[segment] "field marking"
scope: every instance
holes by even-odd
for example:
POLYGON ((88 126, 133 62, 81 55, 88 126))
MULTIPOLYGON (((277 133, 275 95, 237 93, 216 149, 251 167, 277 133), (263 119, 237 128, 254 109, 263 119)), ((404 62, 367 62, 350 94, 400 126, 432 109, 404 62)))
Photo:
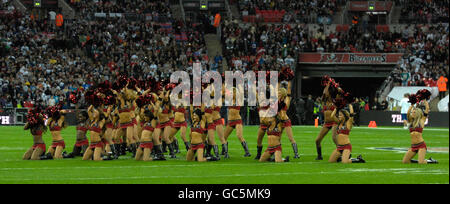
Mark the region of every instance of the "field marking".
MULTIPOLYGON (((203 178, 208 177, 212 178, 223 177, 250 177, 275 176, 279 176, 302 175, 308 175, 315 174, 313 175, 322 174, 351 174, 355 172, 366 172, 372 170, 380 170, 371 172, 382 172, 393 171, 390 169, 342 169, 338 171, 332 171, 310 172, 297 172, 275 173, 266 173, 244 174, 236 174, 214 175, 206 175, 194 176, 196 175, 188 176, 183 175, 155 176, 143 176, 121 177, 89 177, 67 178, 44 178, 34 179, 20 178, 16 179, 10 178, 4 178, 0 179, 6 181, 27 181, 64 180, 64 181, 71 180, 112 180, 145 179, 150 179, 173 178, 203 178)), ((402 168, 398 169, 392 169, 399 172, 396 173, 422 174, 426 174, 427 171, 419 171, 422 169, 411 169, 402 168)), ((448 172, 438 171, 440 172, 435 171, 427 172, 433 174, 448 174, 448 172)))
MULTIPOLYGON (((210 164, 206 163, 202 164, 177 164, 157 165, 135 166, 82 166, 60 167, 32 167, 24 168, 20 167, 16 168, 0 168, 0 171, 23 170, 63 170, 68 169, 66 170, 81 169, 120 169, 143 168, 161 168, 168 167, 166 168, 179 167, 200 167, 223 166, 253 166, 257 165, 264 166, 276 167, 279 165, 293 165, 316 164, 321 164, 325 165, 330 164, 326 159, 322 161, 302 162, 291 162, 279 164, 271 163, 268 162, 264 163, 254 162, 256 163, 232 164, 210 164)), ((391 160, 373 160, 365 161, 368 163, 397 163, 401 164, 401 158, 397 159, 391 160)), ((363 164, 351 164, 354 165, 365 165, 363 164)), ((90 161, 85 161, 88 162, 90 161)))
POLYGON ((449 174, 449 173, 448 169, 447 171, 439 169, 431 169, 411 168, 404 168, 380 169, 360 168, 358 169, 340 169, 337 171, 342 171, 361 172, 390 172, 394 174, 437 174, 435 175, 449 174))
MULTIPOLYGON (((365 149, 381 151, 389 151, 403 154, 409 150, 409 147, 366 147, 365 149)), ((434 147, 432 148, 428 148, 427 153, 436 153, 449 154, 449 150, 448 147, 434 147), (444 150, 439 150, 439 149, 443 149, 444 150)))
MULTIPOLYGON (((386 127, 379 127, 375 128, 363 127, 352 127, 355 129, 365 129, 378 130, 376 129, 381 130, 399 130, 408 131, 406 128, 406 130, 401 127, 396 128, 394 127, 390 128, 386 127)), ((425 128, 424 131, 442 131, 449 132, 449 129, 445 129, 429 128, 425 128)))
POLYGON ((0 147, 0 150, 4 150, 8 151, 15 150, 13 151, 23 150, 27 150, 30 148, 18 147, 0 147))

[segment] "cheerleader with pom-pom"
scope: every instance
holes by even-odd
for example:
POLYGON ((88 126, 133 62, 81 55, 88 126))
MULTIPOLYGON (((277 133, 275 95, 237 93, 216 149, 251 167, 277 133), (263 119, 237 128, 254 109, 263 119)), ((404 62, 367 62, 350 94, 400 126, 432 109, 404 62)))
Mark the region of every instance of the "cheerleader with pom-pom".
POLYGON ((29 111, 27 117, 27 122, 24 127, 24 130, 30 130, 31 134, 33 137, 33 146, 28 149, 23 156, 23 160, 39 160, 41 155, 42 156, 45 152, 46 150, 46 146, 42 138, 43 133, 45 133, 47 129, 45 125, 44 119, 40 108, 39 107, 29 111))
POLYGON ((411 147, 404 156, 402 162, 406 164, 411 163, 427 164, 430 163, 438 163, 437 161, 432 159, 431 157, 427 160, 425 159, 427 147, 423 138, 423 131, 427 117, 429 109, 429 105, 427 101, 430 95, 429 91, 424 89, 420 91, 415 94, 410 95, 409 100, 411 104, 407 114, 408 123, 410 124, 409 128, 411 139, 411 147), (411 160, 417 153, 418 155, 418 160, 411 160))

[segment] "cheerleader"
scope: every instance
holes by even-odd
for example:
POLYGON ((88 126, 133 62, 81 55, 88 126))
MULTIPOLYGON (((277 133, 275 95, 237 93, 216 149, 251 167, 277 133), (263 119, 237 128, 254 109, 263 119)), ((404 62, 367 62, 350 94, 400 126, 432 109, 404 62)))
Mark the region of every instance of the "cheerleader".
POLYGON ((121 130, 119 122, 119 116, 118 112, 117 107, 113 107, 114 111, 110 114, 112 123, 112 132, 115 151, 114 158, 118 158, 120 155, 124 155, 126 154, 125 149, 123 144, 124 144, 120 134, 121 130))
MULTIPOLYGON (((187 123, 185 117, 186 111, 185 107, 180 105, 180 106, 175 107, 175 106, 172 107, 172 111, 174 114, 173 121, 171 124, 172 126, 171 131, 169 135, 169 139, 175 144, 175 148, 177 151, 177 141, 175 136, 179 131, 181 137, 184 142, 186 150, 187 151, 189 150, 190 146, 190 142, 186 139, 187 123)), ((180 93, 178 97, 181 99, 182 95, 180 93)))
POLYGON ((350 112, 340 109, 334 109, 330 117, 335 118, 338 122, 337 141, 336 148, 331 155, 329 159, 329 163, 336 163, 340 157, 342 162, 343 163, 365 163, 365 161, 360 154, 356 159, 350 158, 351 156, 352 146, 349 139, 349 135, 352 128, 354 114, 352 105, 350 103, 349 108, 350 112))
POLYGON ((219 106, 214 106, 212 114, 213 120, 214 125, 216 129, 215 130, 218 136, 222 146, 222 150, 221 154, 224 155, 224 158, 229 158, 228 151, 228 147, 224 137, 224 120, 221 116, 220 111, 221 111, 221 107, 219 106))
POLYGON ((282 157, 281 138, 283 125, 278 115, 274 117, 272 117, 267 119, 269 124, 267 128, 268 142, 268 147, 266 151, 262 154, 260 159, 258 160, 261 162, 271 161, 271 157, 273 154, 275 158, 275 162, 279 163, 280 162, 289 162, 289 156, 287 156, 284 160, 282 157))
POLYGON ((140 145, 137 151, 135 159, 138 160, 149 161, 153 160, 151 156, 151 154, 153 147, 153 140, 152 135, 154 131, 154 127, 156 126, 156 119, 152 111, 154 105, 150 105, 144 108, 140 108, 141 110, 140 117, 143 123, 141 136, 141 140, 140 145))
POLYGON ((287 89, 283 88, 280 88, 278 94, 279 94, 278 99, 279 97, 279 106, 278 108, 280 109, 279 114, 280 119, 283 127, 282 132, 285 130, 288 137, 291 143, 294 153, 294 158, 299 158, 298 149, 298 147, 293 135, 291 120, 289 118, 287 114, 287 110, 289 109, 291 100, 291 92, 290 94, 291 86, 291 82, 289 82, 288 85, 287 89))
POLYGON ((270 117, 265 117, 265 113, 269 108, 270 106, 268 105, 266 106, 260 106, 258 107, 258 111, 260 122, 260 123, 257 134, 257 154, 255 158, 255 160, 259 160, 261 157, 263 146, 262 142, 267 129, 270 124, 270 117))
POLYGON ((115 135, 113 119, 113 105, 109 105, 109 106, 104 107, 101 113, 103 118, 105 119, 105 125, 104 125, 106 129, 104 132, 103 137, 103 141, 105 145, 105 151, 107 152, 107 156, 102 159, 107 160, 118 159, 119 155, 118 150, 119 152, 119 149, 116 144, 114 140, 115 135))
POLYGON ((33 137, 33 146, 28 149, 23 156, 23 160, 40 160, 40 157, 44 154, 46 150, 46 146, 42 138, 42 134, 46 132, 47 128, 45 125, 44 119, 39 108, 37 108, 33 110, 30 110, 27 116, 27 122, 24 127, 24 130, 30 130, 30 132, 33 137))
POLYGON ((207 161, 207 159, 203 157, 204 147, 205 147, 204 143, 205 125, 206 122, 201 109, 196 108, 195 110, 191 105, 191 113, 192 123, 190 131, 191 144, 190 148, 187 153, 186 158, 187 161, 194 161, 195 159, 199 162, 203 162, 207 161), (197 156, 196 158, 194 157, 197 156))
POLYGON ((156 126, 155 131, 153 135, 153 141, 155 144, 155 149, 158 157, 164 159, 162 146, 160 137, 164 141, 169 148, 169 154, 171 158, 177 158, 174 151, 174 147, 170 141, 169 136, 171 129, 171 121, 170 117, 171 105, 169 101, 169 91, 165 91, 164 88, 160 93, 158 100, 156 104, 157 108, 155 112, 158 122, 156 126))
MULTIPOLYGON (((228 118, 227 125, 225 129, 224 138, 226 142, 226 145, 228 145, 228 138, 230 134, 231 134, 233 130, 236 130, 236 135, 240 141, 242 146, 243 147, 245 152, 244 157, 250 157, 251 155, 249 152, 247 144, 244 138, 243 137, 243 126, 242 119, 240 113, 241 106, 229 106, 228 109, 228 118)), ((235 104, 237 103, 236 99, 236 95, 237 89, 233 87, 233 103, 235 104)))
POLYGON ((76 142, 71 153, 62 155, 65 158, 73 158, 77 156, 82 156, 88 147, 89 146, 89 142, 86 136, 86 135, 88 128, 88 118, 89 120, 88 114, 86 111, 82 111, 77 114, 78 123, 76 127, 76 142))
POLYGON ((119 101, 117 109, 115 111, 116 115, 117 113, 119 117, 118 123, 119 121, 120 127, 117 133, 119 137, 122 137, 125 135, 134 158, 135 156, 137 146, 136 145, 137 142, 134 136, 134 126, 133 119, 132 108, 132 104, 130 101, 131 97, 132 99, 131 92, 130 94, 127 87, 126 87, 119 93, 115 92, 115 93, 118 97, 118 101, 119 101))
POLYGON ((153 133, 154 152, 155 152, 154 160, 165 160, 165 159, 162 146, 161 137, 163 133, 163 129, 167 126, 170 125, 170 120, 168 115, 169 111, 167 108, 163 110, 162 105, 163 104, 164 92, 160 90, 159 95, 155 95, 154 100, 155 100, 154 107, 154 113, 156 117, 156 121, 157 121, 155 129, 153 133))
POLYGON ((92 105, 87 110, 89 116, 90 122, 89 128, 90 132, 90 143, 91 143, 89 147, 86 151, 83 156, 83 160, 92 160, 98 161, 103 160, 101 156, 103 151, 104 145, 102 141, 101 135, 103 131, 103 128, 105 124, 105 121, 101 113, 92 105))
POLYGON ((65 128, 66 128, 65 116, 66 112, 65 110, 59 110, 59 108, 55 106, 52 106, 47 108, 46 113, 49 118, 47 121, 47 126, 49 127, 51 135, 52 135, 52 144, 49 148, 46 155, 40 158, 43 159, 62 159, 63 157, 63 151, 65 147, 65 143, 61 135, 61 130, 65 128))
POLYGON ((333 99, 331 94, 330 93, 330 88, 331 82, 327 82, 327 84, 325 88, 324 89, 322 98, 323 104, 324 123, 315 141, 316 144, 317 156, 316 160, 323 160, 322 153, 321 143, 323 139, 328 133, 331 129, 332 134, 332 138, 334 143, 337 144, 336 139, 336 134, 337 122, 335 118, 331 117, 331 113, 336 109, 334 104, 333 103, 333 99))
POLYGON ((437 161, 432 159, 431 157, 427 160, 425 159, 427 147, 423 138, 423 130, 428 113, 429 109, 429 104, 425 99, 418 104, 416 104, 416 95, 412 94, 410 97, 410 103, 412 104, 409 108, 407 114, 407 120, 410 125, 409 129, 411 138, 411 147, 404 156, 402 162, 406 164, 411 163, 427 164, 430 163, 438 163, 437 161), (418 155, 418 160, 412 160, 417 153, 418 155))
POLYGON ((216 144, 214 136, 215 138, 216 127, 213 118, 213 113, 214 107, 212 104, 212 106, 204 108, 205 112, 204 116, 206 120, 207 132, 207 139, 205 155, 206 158, 213 158, 216 160, 220 160, 220 157, 217 142, 216 144), (212 148, 214 151, 215 157, 212 156, 210 152, 212 148))

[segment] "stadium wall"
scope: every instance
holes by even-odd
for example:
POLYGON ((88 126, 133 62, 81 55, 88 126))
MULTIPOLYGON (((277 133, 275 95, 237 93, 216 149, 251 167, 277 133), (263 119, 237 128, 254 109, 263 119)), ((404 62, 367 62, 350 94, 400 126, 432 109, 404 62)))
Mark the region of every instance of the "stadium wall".
MULTIPOLYGON (((362 111, 360 114, 360 125, 365 126, 369 125, 370 121, 375 121, 377 126, 403 126, 403 121, 401 120, 401 116, 400 112, 394 111, 362 111)), ((428 120, 426 122, 426 127, 449 127, 449 112, 430 112, 428 120)))
MULTIPOLYGON (((369 125, 370 121, 375 121, 378 126, 403 126, 403 121, 401 120, 401 116, 400 112, 394 111, 361 111, 360 114, 360 125, 365 126, 369 125)), ((0 113, 0 126, 5 125, 23 125, 26 121, 26 117, 27 109, 17 109, 14 111, 8 112, 4 112, 0 113)), ((429 118, 426 124, 429 127, 449 127, 449 112, 432 112, 429 114, 429 118)), ((76 112, 71 112, 66 114, 65 120, 70 126, 76 125, 76 112)))

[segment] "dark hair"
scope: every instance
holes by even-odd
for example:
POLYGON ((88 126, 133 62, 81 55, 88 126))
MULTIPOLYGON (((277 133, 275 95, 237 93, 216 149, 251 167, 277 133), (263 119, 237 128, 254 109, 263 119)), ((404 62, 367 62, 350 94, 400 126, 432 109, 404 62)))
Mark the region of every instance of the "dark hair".
MULTIPOLYGON (((78 114, 81 114, 85 119, 86 121, 89 117, 87 111, 82 111, 78 114)), ((79 122, 80 122, 80 121, 79 120, 79 122)))
POLYGON ((347 111, 343 109, 342 109, 338 111, 344 115, 344 123, 343 121, 344 124, 348 121, 350 117, 349 118, 350 113, 347 111))
POLYGON ((202 109, 195 109, 193 113, 199 116, 200 117, 200 121, 201 120, 204 114, 201 110, 202 109))

